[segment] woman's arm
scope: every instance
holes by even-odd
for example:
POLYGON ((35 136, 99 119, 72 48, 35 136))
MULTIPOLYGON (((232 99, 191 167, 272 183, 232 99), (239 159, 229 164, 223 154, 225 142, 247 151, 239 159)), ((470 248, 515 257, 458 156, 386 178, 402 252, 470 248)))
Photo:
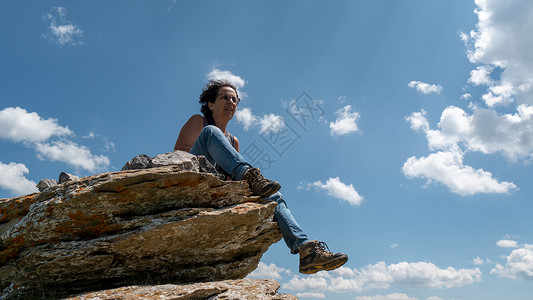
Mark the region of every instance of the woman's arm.
POLYGON ((197 114, 194 115, 185 123, 180 132, 174 148, 174 150, 180 150, 188 152, 190 151, 195 142, 203 128, 204 120, 203 116, 197 114))
POLYGON ((240 153, 239 146, 239 141, 236 136, 235 138, 234 136, 234 147, 238 153, 239 151, 240 153))

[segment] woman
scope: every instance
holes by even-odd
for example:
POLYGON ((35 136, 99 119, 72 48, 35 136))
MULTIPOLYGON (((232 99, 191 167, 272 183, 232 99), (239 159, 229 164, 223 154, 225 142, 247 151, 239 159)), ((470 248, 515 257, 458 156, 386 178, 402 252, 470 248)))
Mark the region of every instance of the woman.
POLYGON ((347 254, 330 252, 325 243, 317 241, 310 241, 296 221, 287 206, 282 194, 278 192, 281 186, 278 182, 266 179, 260 173, 259 169, 255 168, 242 157, 239 152, 239 140, 227 131, 227 125, 233 117, 240 100, 234 85, 227 81, 221 80, 217 81, 210 81, 204 89, 200 97, 201 111, 203 115, 193 115, 182 128, 175 145, 174 150, 180 150, 189 152, 195 155, 204 155, 222 173, 226 175, 227 179, 236 180, 243 180, 248 183, 253 194, 278 202, 273 218, 277 222, 285 242, 293 254, 300 253, 300 261, 299 272, 307 274, 312 274, 322 270, 333 270, 343 265, 348 259, 347 254))

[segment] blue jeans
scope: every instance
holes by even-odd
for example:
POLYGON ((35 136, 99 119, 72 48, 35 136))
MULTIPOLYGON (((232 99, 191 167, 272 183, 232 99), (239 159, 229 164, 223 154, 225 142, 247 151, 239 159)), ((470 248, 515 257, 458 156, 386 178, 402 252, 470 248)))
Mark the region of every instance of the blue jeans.
MULTIPOLYGON (((207 125, 202 130, 190 151, 194 155, 202 155, 213 164, 217 163, 221 167, 232 176, 233 180, 241 180, 245 172, 252 167, 233 147, 219 128, 212 125, 207 125)), ((309 240, 292 215, 291 211, 288 208, 282 194, 278 192, 269 197, 269 199, 278 203, 274 215, 274 220, 277 222, 285 242, 293 254, 298 253, 299 247, 309 240)))

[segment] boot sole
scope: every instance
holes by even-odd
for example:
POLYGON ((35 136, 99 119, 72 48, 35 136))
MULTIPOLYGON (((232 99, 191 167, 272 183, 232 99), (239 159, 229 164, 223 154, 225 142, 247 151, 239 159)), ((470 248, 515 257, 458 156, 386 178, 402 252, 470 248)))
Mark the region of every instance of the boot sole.
POLYGON ((348 260, 348 256, 344 256, 331 262, 323 265, 310 266, 310 267, 304 269, 300 269, 299 272, 303 274, 314 274, 318 272, 323 270, 328 271, 336 269, 340 267, 345 264, 348 260))
POLYGON ((275 185, 274 185, 269 189, 265 192, 261 193, 263 194, 257 195, 260 196, 262 198, 266 198, 272 195, 277 192, 281 189, 281 185, 279 184, 275 185))

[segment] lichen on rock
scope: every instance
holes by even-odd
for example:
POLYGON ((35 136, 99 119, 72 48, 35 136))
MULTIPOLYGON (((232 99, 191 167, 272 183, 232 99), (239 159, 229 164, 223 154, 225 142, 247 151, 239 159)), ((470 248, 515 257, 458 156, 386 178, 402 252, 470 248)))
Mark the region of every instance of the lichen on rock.
POLYGON ((256 268, 262 255, 270 245, 282 239, 279 230, 272 217, 277 203, 252 196, 245 182, 220 180, 215 174, 188 170, 184 170, 179 166, 171 164, 159 167, 100 174, 66 182, 49 188, 40 193, 8 199, 0 199, 0 290, 5 298, 23 294, 42 293, 53 297, 128 285, 201 282, 241 279, 256 268))

